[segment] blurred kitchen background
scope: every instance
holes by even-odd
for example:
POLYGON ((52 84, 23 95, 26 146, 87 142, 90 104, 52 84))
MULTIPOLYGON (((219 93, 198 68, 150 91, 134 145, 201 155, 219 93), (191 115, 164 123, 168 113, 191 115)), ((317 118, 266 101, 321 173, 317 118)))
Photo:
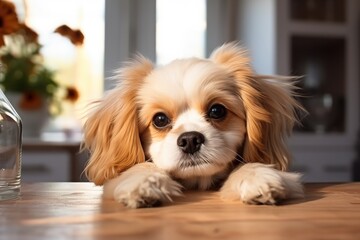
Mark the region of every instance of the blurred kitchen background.
POLYGON ((78 154, 81 135, 82 116, 87 103, 100 97, 104 91, 113 88, 113 82, 108 80, 117 68, 136 53, 140 53, 161 65, 175 58, 195 56, 200 57, 207 57, 213 49, 228 41, 239 41, 248 48, 256 72, 263 74, 295 75, 300 77, 299 85, 303 96, 300 100, 310 113, 303 117, 301 126, 296 126, 295 132, 289 141, 293 159, 291 170, 303 173, 305 182, 339 182, 360 180, 359 106, 360 6, 360 1, 356 0, 90 0, 73 0, 69 1, 57 0, 14 0, 19 13, 27 24, 40 33, 40 41, 44 46, 42 50, 45 63, 57 70, 58 81, 74 85, 79 91, 80 97, 76 103, 70 106, 65 106, 65 111, 50 121, 40 138, 24 138, 23 161, 23 181, 86 181, 81 174, 87 158, 87 153, 78 154), (85 39, 82 48, 74 48, 48 34, 59 24, 66 24, 71 27, 78 28, 84 33, 85 39))

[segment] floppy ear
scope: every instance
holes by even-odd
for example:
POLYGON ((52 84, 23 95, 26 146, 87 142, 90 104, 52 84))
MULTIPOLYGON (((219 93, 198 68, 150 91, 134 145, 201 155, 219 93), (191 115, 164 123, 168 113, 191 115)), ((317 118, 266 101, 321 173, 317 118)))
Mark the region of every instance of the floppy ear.
POLYGON ((92 111, 89 115, 84 127, 84 139, 83 148, 89 149, 91 154, 90 159, 85 169, 86 176, 97 185, 101 185, 107 180, 114 178, 121 172, 140 162, 144 162, 145 158, 140 139, 138 122, 136 98, 136 94, 144 79, 149 73, 153 67, 151 62, 140 56, 120 70, 117 75, 118 83, 116 87, 108 92, 108 93, 102 100, 95 102, 92 111))
POLYGON ((298 102, 292 97, 295 87, 292 80, 295 78, 274 76, 262 76, 254 74, 250 66, 250 61, 243 49, 236 44, 232 43, 224 45, 213 52, 211 59, 225 68, 233 75, 237 82, 240 96, 244 104, 245 109, 247 134, 243 148, 243 157, 246 162, 259 162, 267 164, 273 164, 278 170, 286 170, 288 166, 289 155, 286 145, 286 137, 291 133, 296 117, 296 109, 302 109, 298 102))

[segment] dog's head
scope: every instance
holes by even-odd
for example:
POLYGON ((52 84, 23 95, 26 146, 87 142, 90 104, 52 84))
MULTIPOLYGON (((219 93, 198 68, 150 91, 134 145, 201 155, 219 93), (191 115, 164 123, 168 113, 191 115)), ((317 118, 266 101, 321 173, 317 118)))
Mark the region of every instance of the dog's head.
POLYGON ((210 176, 223 171, 235 161, 268 163, 275 165, 278 169, 285 170, 288 163, 288 155, 285 144, 285 135, 291 131, 295 118, 295 111, 299 104, 291 97, 293 85, 288 78, 267 77, 256 75, 251 69, 249 60, 242 48, 235 44, 226 44, 214 51, 209 59, 201 59, 193 58, 174 61, 167 65, 155 68, 150 61, 140 56, 119 71, 117 87, 109 92, 95 107, 84 126, 84 146, 90 150, 91 157, 85 171, 89 179, 97 184, 102 184, 106 181, 115 177, 125 170, 138 163, 150 161, 176 178, 189 178, 203 176, 210 176))

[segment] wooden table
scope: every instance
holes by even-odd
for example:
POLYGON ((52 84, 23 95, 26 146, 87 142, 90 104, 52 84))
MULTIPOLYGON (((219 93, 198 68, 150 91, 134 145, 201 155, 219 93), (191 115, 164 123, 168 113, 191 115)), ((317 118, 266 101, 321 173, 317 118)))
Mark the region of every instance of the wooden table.
POLYGON ((306 185, 306 199, 289 201, 278 206, 253 206, 245 205, 239 202, 224 202, 220 200, 217 192, 188 192, 182 197, 175 199, 174 203, 157 208, 141 209, 127 209, 114 201, 101 199, 102 187, 96 187, 91 183, 36 183, 22 185, 22 195, 20 199, 0 202, 0 239, 148 239, 164 239, 168 240, 185 239, 292 239, 334 239, 338 240, 347 239, 360 239, 360 183, 326 184, 312 184, 306 185))

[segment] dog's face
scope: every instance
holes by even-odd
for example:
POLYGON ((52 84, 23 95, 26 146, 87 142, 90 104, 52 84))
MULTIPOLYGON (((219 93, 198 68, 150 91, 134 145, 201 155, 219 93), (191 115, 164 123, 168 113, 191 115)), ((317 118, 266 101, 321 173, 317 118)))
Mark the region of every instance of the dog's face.
POLYGON ((177 60, 167 65, 153 70, 145 79, 143 84, 139 90, 137 97, 139 112, 141 138, 146 155, 160 168, 170 173, 177 178, 185 178, 197 176, 209 176, 224 170, 237 156, 238 149, 243 145, 246 129, 245 110, 237 88, 236 82, 228 71, 209 60, 188 59, 186 60, 177 60))
POLYGON ((174 61, 167 65, 155 68, 149 60, 140 57, 121 69, 117 75, 118 85, 112 90, 93 108, 84 127, 84 147, 90 150, 91 157, 85 171, 89 179, 97 184, 102 184, 106 181, 115 177, 134 165, 146 161, 152 161, 160 168, 177 178, 188 179, 211 176, 222 172, 234 161, 268 163, 283 171, 287 166, 288 156, 284 140, 285 135, 291 131, 295 118, 295 109, 299 107, 297 103, 292 97, 292 84, 286 79, 282 78, 256 75, 252 70, 248 59, 242 48, 235 44, 227 44, 215 50, 209 59, 199 59, 193 58, 174 61))

